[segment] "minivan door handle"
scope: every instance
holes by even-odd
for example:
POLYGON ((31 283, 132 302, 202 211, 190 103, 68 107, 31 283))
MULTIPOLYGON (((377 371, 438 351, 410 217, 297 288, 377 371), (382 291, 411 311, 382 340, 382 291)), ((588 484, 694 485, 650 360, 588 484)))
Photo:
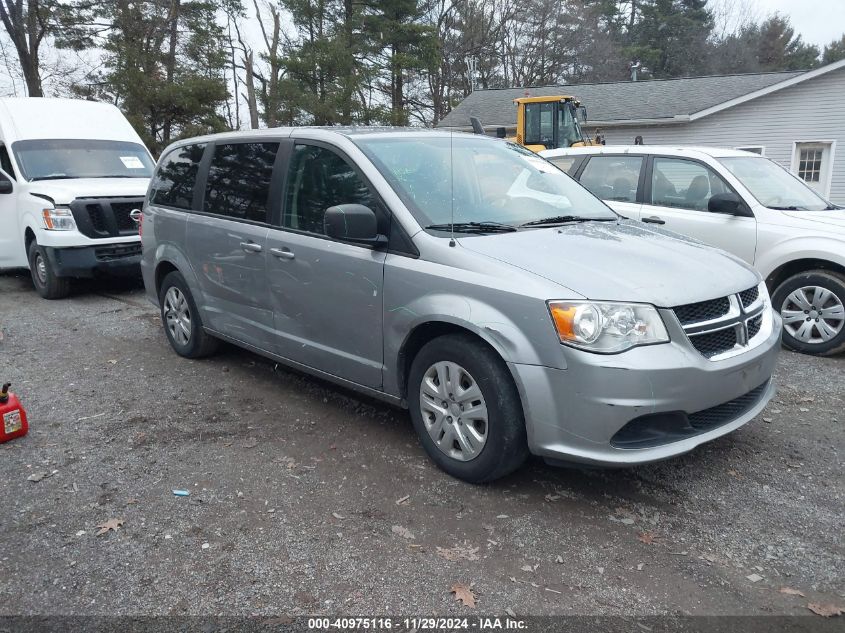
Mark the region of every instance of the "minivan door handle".
POLYGON ((295 258, 295 254, 290 250, 285 248, 281 249, 277 248, 271 248, 269 251, 271 254, 280 259, 284 259, 291 260, 295 258))
POLYGON ((243 250, 247 252, 262 252, 262 246, 257 243, 249 241, 250 242, 240 242, 240 245, 243 250))
POLYGON ((645 217, 640 220, 645 223, 650 223, 654 224, 663 225, 667 222, 661 218, 656 216, 649 217, 645 217))

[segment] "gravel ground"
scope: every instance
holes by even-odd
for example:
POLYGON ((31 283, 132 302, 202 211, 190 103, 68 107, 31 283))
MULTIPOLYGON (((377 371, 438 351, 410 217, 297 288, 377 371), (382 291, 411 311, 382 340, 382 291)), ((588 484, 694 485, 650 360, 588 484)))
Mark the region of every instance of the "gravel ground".
POLYGON ((845 605, 844 451, 845 357, 822 359, 783 352, 777 374, 780 392, 762 416, 740 430, 680 458, 650 466, 609 471, 558 469, 534 460, 512 476, 491 485, 472 486, 450 478, 427 461, 404 412, 286 370, 258 356, 228 346, 210 360, 183 360, 170 351, 156 312, 139 289, 93 283, 66 301, 47 302, 36 296, 24 274, 0 274, 0 380, 11 380, 29 412, 30 435, 0 446, 0 614, 473 614, 809 614, 807 603, 845 605), (471 587, 479 603, 474 612, 448 592, 457 582, 471 587), (118 530, 97 537, 97 526, 113 518, 124 521, 118 530), (189 489, 189 497, 174 496, 173 489, 189 489), (803 596, 780 592, 783 586, 802 592, 803 596))

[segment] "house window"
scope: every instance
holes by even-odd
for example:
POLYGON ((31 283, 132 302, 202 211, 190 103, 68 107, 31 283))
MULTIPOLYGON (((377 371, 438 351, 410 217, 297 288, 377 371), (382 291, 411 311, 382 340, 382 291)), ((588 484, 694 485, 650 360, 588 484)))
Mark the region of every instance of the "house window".
POLYGON ((795 143, 791 171, 803 180, 821 196, 827 197, 830 191, 835 143, 831 141, 809 141, 795 143))
POLYGON ((741 147, 736 147, 733 149, 744 151, 755 153, 761 155, 765 155, 765 146, 743 146, 741 147))
POLYGON ((823 151, 821 148, 806 148, 800 149, 799 160, 798 175, 807 182, 819 183, 820 179, 823 151))

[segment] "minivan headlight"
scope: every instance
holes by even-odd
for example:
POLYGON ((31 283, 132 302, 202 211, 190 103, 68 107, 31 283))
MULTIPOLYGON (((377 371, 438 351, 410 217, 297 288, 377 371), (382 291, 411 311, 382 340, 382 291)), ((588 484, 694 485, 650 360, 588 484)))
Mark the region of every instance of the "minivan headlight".
POLYGON ((48 209, 46 208, 42 210, 42 219, 45 229, 50 230, 76 230, 75 222, 70 209, 60 207, 58 208, 48 209))
POLYGON ((655 307, 645 304, 577 301, 549 301, 548 305, 550 313, 561 343, 598 353, 618 353, 636 346, 669 342, 669 337, 663 321, 655 307))

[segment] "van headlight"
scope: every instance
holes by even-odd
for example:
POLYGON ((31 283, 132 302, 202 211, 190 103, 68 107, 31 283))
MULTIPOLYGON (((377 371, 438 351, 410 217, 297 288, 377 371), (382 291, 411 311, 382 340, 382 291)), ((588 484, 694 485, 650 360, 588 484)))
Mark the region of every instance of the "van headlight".
POLYGON ((618 353, 636 346, 669 342, 669 337, 663 321, 655 307, 645 304, 575 301, 549 301, 548 305, 550 313, 561 343, 597 353, 618 353))
POLYGON ((42 209, 42 219, 45 229, 50 230, 75 230, 76 226, 70 208, 61 207, 50 209, 42 209))

